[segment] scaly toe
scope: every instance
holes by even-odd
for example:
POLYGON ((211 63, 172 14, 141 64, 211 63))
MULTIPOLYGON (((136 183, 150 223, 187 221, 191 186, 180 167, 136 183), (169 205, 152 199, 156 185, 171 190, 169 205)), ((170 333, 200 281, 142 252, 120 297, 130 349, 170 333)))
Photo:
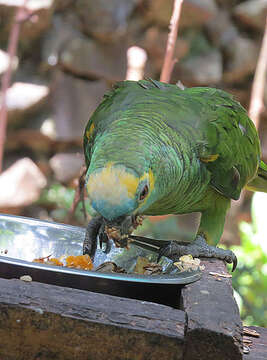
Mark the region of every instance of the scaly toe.
POLYGON ((160 248, 158 257, 157 261, 159 261, 162 256, 166 256, 173 260, 178 260, 181 256, 190 254, 194 257, 200 257, 215 258, 226 261, 228 263, 233 265, 232 271, 234 271, 237 265, 237 259, 234 253, 230 250, 225 250, 218 247, 208 245, 202 237, 198 236, 194 242, 190 243, 179 243, 175 241, 171 241, 167 246, 160 248))
POLYGON ((224 260, 228 263, 231 264, 231 263, 233 264, 232 268, 232 272, 234 272, 236 268, 237 264, 237 258, 235 254, 230 250, 226 250, 228 253, 228 255, 226 255, 224 260))
POLYGON ((85 238, 83 244, 83 255, 88 254, 91 258, 93 261, 97 247, 97 237, 102 224, 102 217, 98 216, 99 217, 92 218, 87 227, 86 230, 85 238))

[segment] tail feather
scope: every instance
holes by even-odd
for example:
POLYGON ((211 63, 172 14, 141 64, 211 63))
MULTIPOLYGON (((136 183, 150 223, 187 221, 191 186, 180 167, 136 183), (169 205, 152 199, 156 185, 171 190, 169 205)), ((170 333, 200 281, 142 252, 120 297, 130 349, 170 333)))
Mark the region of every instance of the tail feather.
POLYGON ((267 194, 267 165, 262 161, 261 161, 258 169, 257 176, 246 185, 246 189, 253 191, 264 192, 266 192, 267 194))

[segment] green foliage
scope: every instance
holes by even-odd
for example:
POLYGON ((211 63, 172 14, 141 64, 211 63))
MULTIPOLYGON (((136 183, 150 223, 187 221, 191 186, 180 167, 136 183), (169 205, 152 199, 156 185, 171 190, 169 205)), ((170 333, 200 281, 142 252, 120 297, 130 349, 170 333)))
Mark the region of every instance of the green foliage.
POLYGON ((237 269, 233 274, 233 286, 236 292, 236 298, 240 308, 241 317, 245 325, 254 325, 267 327, 267 262, 266 233, 267 227, 266 216, 267 194, 258 193, 254 195, 252 203, 252 224, 242 222, 240 226, 242 246, 232 247, 232 249, 238 257, 238 265, 237 269))
POLYGON ((68 188, 60 184, 52 184, 50 187, 44 190, 39 200, 40 203, 44 205, 50 205, 55 204, 59 207, 66 208, 64 209, 69 209, 72 203, 74 197, 74 193, 75 193, 74 189, 68 188))
MULTIPOLYGON (((44 190, 38 202, 41 205, 45 207, 51 208, 50 216, 56 221, 64 221, 72 205, 75 193, 74 189, 66 187, 60 184, 52 184, 50 187, 44 190)), ((81 201, 76 208, 75 215, 75 220, 80 224, 84 224, 84 219, 82 211, 82 206, 81 201)), ((85 206, 87 214, 94 215, 94 210, 90 207, 89 199, 85 199, 85 206)))

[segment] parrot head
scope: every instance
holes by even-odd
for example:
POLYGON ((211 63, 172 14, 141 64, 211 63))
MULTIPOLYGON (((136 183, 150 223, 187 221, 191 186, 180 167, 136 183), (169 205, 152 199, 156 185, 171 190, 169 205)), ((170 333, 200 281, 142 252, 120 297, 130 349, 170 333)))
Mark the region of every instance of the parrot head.
POLYGON ((131 233, 138 224, 138 217, 142 212, 147 203, 154 186, 154 178, 151 170, 144 172, 141 176, 133 169, 120 164, 108 163, 105 167, 99 168, 88 174, 86 187, 92 206, 103 218, 106 225, 106 234, 114 240, 125 237, 131 233))

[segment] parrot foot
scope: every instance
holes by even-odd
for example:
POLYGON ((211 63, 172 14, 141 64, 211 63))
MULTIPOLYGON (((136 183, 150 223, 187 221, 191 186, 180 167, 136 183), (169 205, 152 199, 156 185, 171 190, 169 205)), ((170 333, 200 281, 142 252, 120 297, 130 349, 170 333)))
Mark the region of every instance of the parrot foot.
POLYGON ((102 250, 103 243, 105 243, 105 249, 103 250, 105 253, 109 253, 111 249, 112 240, 117 248, 118 247, 129 248, 129 244, 132 240, 128 237, 134 229, 141 225, 144 217, 139 215, 135 215, 133 216, 129 216, 123 217, 118 221, 113 222, 109 222, 101 216, 97 216, 91 219, 87 227, 84 241, 83 246, 83 254, 88 254, 93 260, 97 247, 97 242, 99 237, 100 247, 102 250))
POLYGON ((87 227, 86 230, 85 238, 83 244, 83 255, 88 254, 91 258, 93 261, 97 247, 98 236, 99 238, 101 250, 102 248, 103 242, 106 244, 104 253, 108 253, 109 252, 111 248, 111 244, 105 231, 105 225, 101 216, 97 216, 97 217, 92 218, 87 227))
POLYGON ((237 259, 235 254, 230 250, 225 250, 215 246, 208 245, 203 235, 198 234, 195 240, 187 245, 180 245, 177 241, 173 241, 169 242, 169 244, 162 247, 159 252, 158 262, 162 256, 165 256, 175 260, 184 255, 188 255, 190 254, 194 257, 202 257, 215 258, 223 260, 230 264, 233 263, 232 272, 233 272, 237 265, 237 259))

